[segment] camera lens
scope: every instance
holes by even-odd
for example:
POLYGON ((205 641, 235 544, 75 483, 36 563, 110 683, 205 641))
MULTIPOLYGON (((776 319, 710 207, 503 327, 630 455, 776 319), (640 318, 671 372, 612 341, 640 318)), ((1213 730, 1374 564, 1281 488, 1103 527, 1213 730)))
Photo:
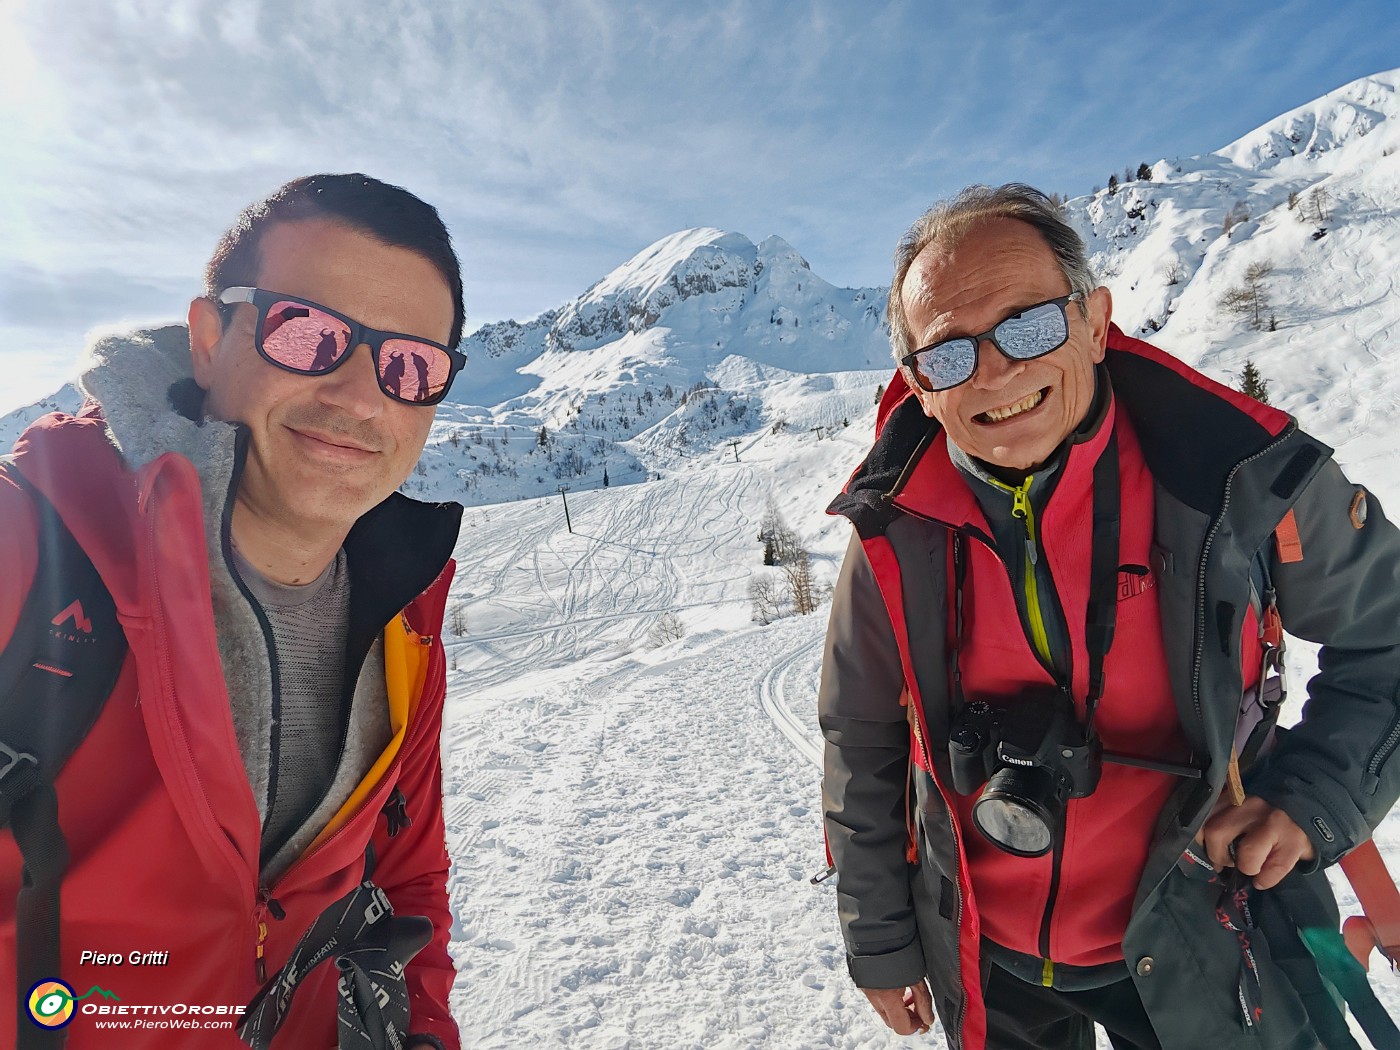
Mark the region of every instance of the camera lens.
POLYGON ((972 818, 979 831, 995 845, 1005 851, 1019 856, 1034 857, 1044 855, 1053 845, 1053 829, 1063 804, 1056 778, 1049 770, 1038 766, 1004 766, 991 777, 983 794, 973 806, 972 818))

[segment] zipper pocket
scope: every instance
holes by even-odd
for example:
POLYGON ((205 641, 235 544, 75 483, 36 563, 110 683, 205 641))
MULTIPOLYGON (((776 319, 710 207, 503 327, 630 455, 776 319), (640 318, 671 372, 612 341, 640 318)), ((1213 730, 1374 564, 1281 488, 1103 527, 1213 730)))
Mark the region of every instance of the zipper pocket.
POLYGON ((1380 744, 1372 754, 1366 766, 1366 778, 1363 785, 1368 794, 1374 795, 1379 786, 1379 777, 1382 768, 1400 744, 1400 711, 1393 717, 1380 744))

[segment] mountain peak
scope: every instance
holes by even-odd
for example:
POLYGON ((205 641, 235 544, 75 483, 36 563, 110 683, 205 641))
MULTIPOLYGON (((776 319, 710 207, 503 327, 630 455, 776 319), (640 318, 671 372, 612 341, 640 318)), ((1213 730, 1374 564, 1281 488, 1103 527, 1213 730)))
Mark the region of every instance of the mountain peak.
POLYGON ((769 236, 759 243, 757 247, 758 257, 767 265, 777 261, 786 261, 795 264, 803 269, 810 270, 810 265, 806 259, 783 238, 775 234, 769 236))
POLYGON ((563 308, 549 335, 549 349, 580 350, 599 346, 629 332, 639 332, 654 325, 669 305, 695 296, 748 288, 760 270, 755 244, 742 235, 708 227, 682 230, 660 239, 600 280, 578 299, 563 308))

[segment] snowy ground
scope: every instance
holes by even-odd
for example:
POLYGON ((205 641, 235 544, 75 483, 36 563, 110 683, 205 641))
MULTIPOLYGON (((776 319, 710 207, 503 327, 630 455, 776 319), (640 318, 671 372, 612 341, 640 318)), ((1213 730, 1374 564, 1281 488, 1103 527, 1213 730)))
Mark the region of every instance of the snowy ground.
MULTIPOLYGON (((815 697, 825 611, 760 627, 750 622, 746 592, 749 575, 762 569, 756 531, 774 480, 762 446, 673 479, 580 494, 569 502, 574 533, 566 532, 558 498, 471 509, 463 530, 454 600, 464 602, 469 635, 455 642, 445 745, 448 843, 453 857, 454 952, 461 970, 453 1004, 470 1046, 706 1047, 886 1045, 874 1016, 847 978, 830 884, 815 888, 807 881, 822 865, 815 697), (662 610, 678 611, 688 631, 683 639, 653 649, 645 637, 662 610)), ((783 450, 809 462, 799 494, 786 489, 780 497, 817 509, 788 517, 819 553, 818 573, 830 580, 845 528, 822 517, 816 490, 849 471, 860 441, 844 437, 783 450)))

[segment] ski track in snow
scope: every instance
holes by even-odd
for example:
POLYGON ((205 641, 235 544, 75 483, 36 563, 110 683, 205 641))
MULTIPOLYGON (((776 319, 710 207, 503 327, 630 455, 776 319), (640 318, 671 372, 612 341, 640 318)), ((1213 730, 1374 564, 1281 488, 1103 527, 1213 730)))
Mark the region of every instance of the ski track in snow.
POLYGON ((557 499, 498 506, 463 531, 456 591, 470 604, 469 621, 510 616, 482 635, 448 641, 457 658, 444 731, 444 789, 458 978, 452 1004, 470 1046, 709 1047, 885 1047, 903 1043, 884 1030, 846 974, 832 885, 807 882, 824 864, 820 823, 820 740, 814 711, 825 615, 785 619, 765 627, 749 625, 744 587, 760 553, 754 537, 769 482, 761 466, 733 466, 570 500, 575 533, 566 533, 557 499), (637 646, 651 619, 664 608, 700 623, 685 639, 656 650, 637 646), (512 577, 527 575, 539 593, 505 601, 512 577))
POLYGON ((820 737, 812 732, 792 705, 789 698, 795 699, 787 684, 790 673, 801 661, 810 660, 814 651, 820 652, 821 638, 813 638, 769 667, 759 679, 758 690, 764 712, 795 749, 820 771, 823 764, 823 747, 820 737))
MULTIPOLYGON (((480 729, 470 746, 455 740, 447 788, 453 858, 454 951, 460 974, 453 1006, 471 1046, 582 1045, 605 1047, 639 1046, 866 1045, 848 1026, 867 1028, 847 980, 828 890, 806 883, 819 863, 818 771, 760 716, 754 683, 762 678, 775 646, 810 649, 810 622, 789 622, 705 646, 654 668, 626 667, 558 688, 549 695, 519 696, 472 712, 480 729)), ((465 723, 460 700, 453 725, 465 723)))
MULTIPOLYGON (((820 819, 821 742, 815 712, 826 610, 760 627, 749 623, 745 585, 758 566, 757 523, 777 472, 755 446, 744 465, 714 463, 677 478, 580 495, 569 504, 575 532, 567 533, 557 499, 469 509, 452 598, 468 608, 468 635, 447 640, 459 668, 450 674, 444 741, 444 790, 454 924, 451 948, 459 970, 451 1003, 470 1047, 891 1047, 911 1045, 885 1029, 846 974, 832 883, 808 884, 824 863, 820 819), (676 612, 688 625, 687 637, 654 650, 644 642, 648 629, 662 611, 676 612)), ((839 484, 858 438, 806 453, 813 492, 839 484)), ((814 512, 803 531, 823 530, 813 553, 834 565, 844 534, 814 512)), ((1299 644, 1291 656, 1293 682, 1302 684, 1316 667, 1312 649, 1299 644)), ((1389 1009, 1400 1007, 1400 984, 1380 970, 1371 979, 1389 1009)), ((1391 816, 1376 835, 1387 855, 1400 843, 1400 824, 1391 816)), ((1358 909, 1346 882, 1334 879, 1344 916, 1358 909)), ((820 507, 806 490, 779 497, 820 507)), ((938 1029, 919 1045, 942 1045, 938 1029)))

